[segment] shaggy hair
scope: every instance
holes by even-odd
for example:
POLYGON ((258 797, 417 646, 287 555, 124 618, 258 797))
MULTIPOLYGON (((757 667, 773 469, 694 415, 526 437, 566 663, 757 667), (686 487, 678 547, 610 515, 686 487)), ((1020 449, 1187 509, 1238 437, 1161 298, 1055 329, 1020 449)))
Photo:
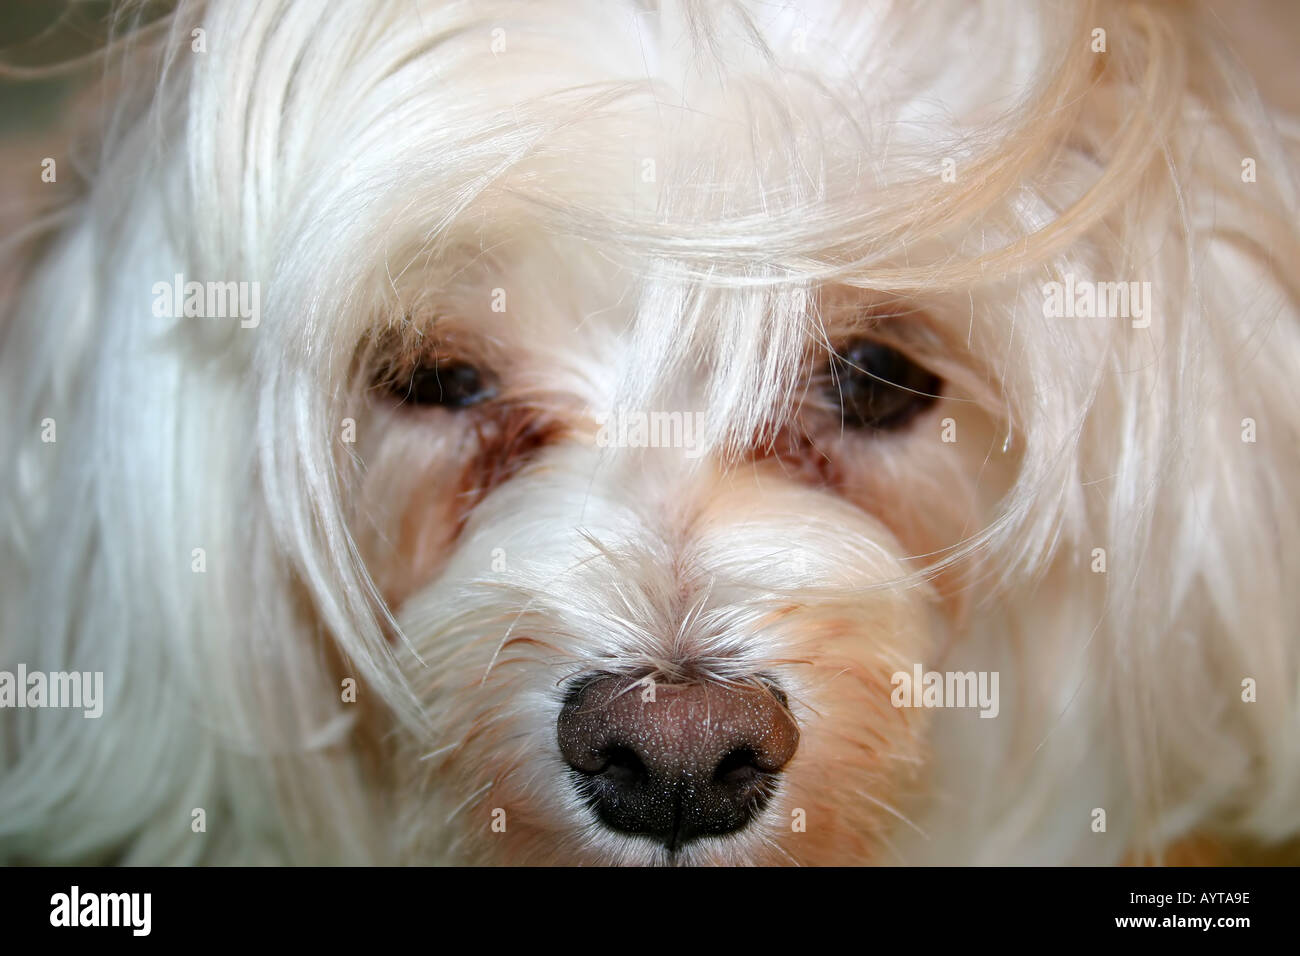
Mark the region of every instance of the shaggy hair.
POLYGON ((156 862, 1103 863, 1160 858, 1189 838, 1227 849, 1283 845, 1300 835, 1300 503, 1300 300, 1294 117, 1260 98, 1208 7, 1156 2, 1001 3, 389 2, 186 1, 160 20, 126 4, 105 52, 79 197, 5 243, 6 269, 22 271, 0 331, 0 669, 104 672, 104 717, 30 708, 0 713, 0 860, 156 862), (802 739, 773 802, 751 828, 676 852, 601 828, 567 781, 554 731, 567 680, 591 671, 730 683, 779 676, 802 739), (826 355, 859 333, 888 341, 944 381, 943 396, 905 431, 873 436, 824 421, 826 355), (431 356, 474 357, 500 377, 491 407, 457 413, 396 405, 381 386, 431 356), (889 676, 914 666, 1001 674, 1000 714, 892 708, 889 676), (259 285, 257 323, 156 314, 152 289, 175 278, 259 285), (1045 315, 1045 286, 1070 281, 1150 282, 1149 321, 1045 315), (622 408, 698 412, 695 452, 601 446, 597 424, 622 408))

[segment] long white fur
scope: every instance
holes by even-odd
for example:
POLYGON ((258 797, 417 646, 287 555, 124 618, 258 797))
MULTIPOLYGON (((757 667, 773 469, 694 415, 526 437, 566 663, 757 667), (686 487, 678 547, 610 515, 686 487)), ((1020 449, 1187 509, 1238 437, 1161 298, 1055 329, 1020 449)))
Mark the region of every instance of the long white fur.
MULTIPOLYGON (((979 461, 957 475, 880 455, 902 498, 970 486, 969 534, 938 558, 969 570, 970 619, 949 644, 945 667, 1002 671, 1003 715, 993 722, 934 715, 923 777, 880 844, 879 862, 1115 862, 1195 834, 1267 844, 1300 832, 1300 660, 1298 654, 1300 399, 1294 118, 1264 108, 1202 7, 1146 4, 683 4, 213 1, 121 39, 105 73, 123 81, 85 190, 6 309, 0 383, 8 414, 0 418, 0 668, 103 670, 108 694, 102 720, 63 710, 0 712, 0 860, 128 862, 490 860, 431 761, 482 669, 457 668, 456 631, 523 607, 571 637, 570 662, 633 653, 599 629, 620 580, 627 584, 626 622, 654 620, 653 528, 619 522, 618 483, 580 454, 490 500, 440 575, 401 609, 385 607, 358 539, 364 473, 336 436, 359 399, 349 371, 360 338, 435 276, 448 280, 496 242, 554 248, 565 275, 515 262, 505 281, 534 326, 521 349, 584 319, 602 347, 566 359, 592 407, 653 407, 696 361, 716 370, 700 394, 711 462, 726 464, 791 405, 805 341, 820 336, 816 289, 832 286, 899 297, 928 311, 971 408, 957 417, 1011 462, 1006 494, 983 501, 979 461), (1105 281, 1151 280, 1158 305, 1151 325, 1043 318, 1040 286, 1068 272, 1105 281), (149 289, 175 275, 262 283, 261 326, 153 317, 149 289), (387 716, 405 765, 381 783, 360 752, 323 645, 334 646, 387 716), (530 560, 495 607, 473 569, 513 534, 530 560), (636 545, 604 556, 578 529, 636 545), (1092 28, 1106 28, 1105 75, 1089 45, 1092 28), (1095 806, 1110 814, 1105 836, 1089 829, 1095 806), (655 184, 637 181, 643 158, 656 159, 655 184), (1259 681, 1257 703, 1239 700, 1246 677, 1259 681), (1245 156, 1257 159, 1258 182, 1240 181, 1245 156), (1097 547, 1109 556, 1105 576, 1088 569, 1097 547), (57 443, 38 440, 44 418, 57 422, 57 443), (206 809, 207 833, 191 832, 192 809, 206 809), (207 573, 191 571, 192 548, 206 550, 207 573), (193 28, 206 30, 207 53, 191 52, 193 28), (1241 441, 1242 419, 1257 422, 1258 442, 1241 441)), ((554 741, 554 673, 491 703, 513 729, 522 798, 550 830, 555 859, 656 862, 634 844, 596 831, 565 791, 554 741)), ((857 520, 781 488, 809 510, 786 530, 821 571, 898 595, 890 614, 913 615, 900 555, 873 551, 865 517, 857 541, 833 535, 857 520)), ((710 632, 761 661, 778 657, 754 607, 710 632)), ((780 860, 778 827, 766 828, 699 861, 780 860)), ((761 571, 778 530, 768 529, 708 559, 761 571)))

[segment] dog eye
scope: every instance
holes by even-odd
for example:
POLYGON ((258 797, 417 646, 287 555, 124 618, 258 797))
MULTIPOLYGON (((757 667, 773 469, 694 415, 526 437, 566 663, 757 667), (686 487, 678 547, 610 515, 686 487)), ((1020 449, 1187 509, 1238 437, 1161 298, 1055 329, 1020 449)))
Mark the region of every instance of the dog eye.
POLYGON ((861 339, 853 342, 832 357, 831 364, 830 398, 841 408, 843 422, 851 427, 878 430, 892 430, 901 428, 936 401, 942 384, 941 380, 897 350, 876 341, 861 339))
POLYGON ((409 375, 391 378, 387 385, 388 391, 401 403, 422 406, 437 406, 455 409, 466 408, 493 397, 495 390, 488 375, 472 364, 461 362, 444 362, 416 367, 409 375))

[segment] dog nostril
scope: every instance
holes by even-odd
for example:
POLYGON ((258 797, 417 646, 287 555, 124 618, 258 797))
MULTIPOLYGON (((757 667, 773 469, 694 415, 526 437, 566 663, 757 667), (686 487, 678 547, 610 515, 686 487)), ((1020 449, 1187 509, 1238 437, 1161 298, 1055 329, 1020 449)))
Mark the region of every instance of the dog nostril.
POLYGON ((605 753, 605 766, 600 773, 611 782, 632 785, 646 778, 648 774, 645 766, 632 748, 621 746, 614 746, 605 753))
POLYGON ((757 756, 751 748, 743 747, 733 750, 725 755, 715 770, 713 778, 717 783, 740 785, 751 782, 761 772, 755 764, 757 756))
POLYGON ((774 791, 778 774, 797 750, 799 731, 778 689, 712 684, 656 685, 653 700, 642 697, 643 682, 608 675, 589 679, 568 694, 557 721, 557 739, 578 790, 604 824, 622 832, 651 836, 673 850, 692 839, 740 830, 764 807, 774 791))

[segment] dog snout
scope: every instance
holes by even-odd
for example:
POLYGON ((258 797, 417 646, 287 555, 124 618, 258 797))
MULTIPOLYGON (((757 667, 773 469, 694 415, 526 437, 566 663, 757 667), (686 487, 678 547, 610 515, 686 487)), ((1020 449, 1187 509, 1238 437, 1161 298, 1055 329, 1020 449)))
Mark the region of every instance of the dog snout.
POLYGON ((568 695, 557 722, 560 751, 573 772, 574 784, 601 821, 613 830, 652 837, 672 851, 693 839, 738 831, 763 809, 774 791, 779 773, 794 755, 800 734, 782 693, 773 686, 725 685, 717 683, 659 684, 627 677, 601 676, 582 682, 568 695))

